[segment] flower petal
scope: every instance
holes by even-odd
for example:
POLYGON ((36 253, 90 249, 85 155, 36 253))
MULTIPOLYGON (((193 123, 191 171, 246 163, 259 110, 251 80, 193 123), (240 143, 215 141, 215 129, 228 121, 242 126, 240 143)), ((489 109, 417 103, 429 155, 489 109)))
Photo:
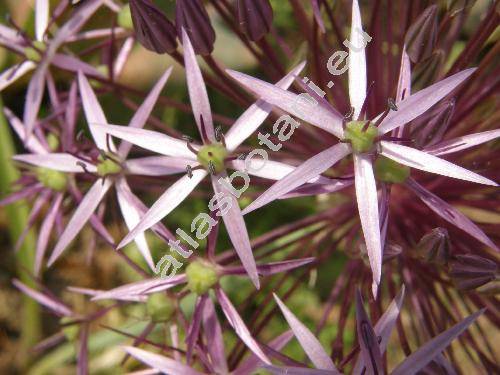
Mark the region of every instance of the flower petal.
POLYGON ((304 367, 292 367, 288 366, 284 367, 266 365, 262 367, 264 368, 274 375, 332 375, 341 374, 337 371, 333 372, 329 370, 324 370, 312 369, 304 367))
POLYGON ((26 128, 26 134, 28 140, 31 136, 35 125, 45 89, 45 76, 47 72, 48 66, 46 59, 42 61, 33 75, 30 80, 27 90, 24 109, 23 122, 26 128))
POLYGON ((197 62, 195 53, 186 31, 182 28, 182 42, 184 49, 184 57, 187 83, 192 109, 200 134, 203 134, 201 120, 204 124, 204 131, 210 142, 216 142, 214 129, 210 104, 207 93, 206 88, 200 68, 197 62))
POLYGON ((497 247, 479 227, 463 214, 455 208, 438 197, 412 179, 407 179, 406 186, 408 187, 433 211, 442 218, 469 234, 487 246, 499 251, 497 247))
MULTIPOLYGON (((272 180, 280 180, 285 177, 296 169, 297 167, 280 162, 270 160, 262 161, 262 166, 258 170, 254 169, 250 170, 246 169, 246 164, 244 160, 235 159, 226 164, 231 168, 240 171, 248 173, 250 175, 272 180)), ((320 175, 314 177, 307 181, 307 183, 320 183, 327 184, 333 181, 329 179, 320 175)))
POLYGON ((61 302, 51 297, 46 294, 36 291, 16 279, 15 278, 12 282, 16 288, 17 288, 23 293, 32 298, 42 305, 46 307, 50 310, 56 314, 60 316, 72 316, 73 314, 70 308, 61 302))
POLYGON ((134 227, 120 243, 117 248, 120 249, 136 238, 140 234, 153 226, 160 221, 178 206, 207 175, 206 170, 194 170, 191 178, 187 175, 184 176, 167 189, 146 213, 141 219, 139 223, 134 227))
MULTIPOLYGON (((105 115, 90 84, 87 79, 80 70, 78 73, 78 78, 79 88, 86 119, 94 141, 97 147, 102 150, 107 150, 106 133, 102 130, 103 129, 95 125, 105 125, 107 122, 105 115)), ((107 151, 115 152, 116 150, 111 140, 110 144, 111 150, 107 151)))
POLYGON ((239 72, 227 70, 229 75, 247 89, 255 94, 258 98, 291 114, 334 135, 340 139, 343 139, 342 118, 317 103, 312 102, 304 97, 279 88, 274 85, 239 72))
MULTIPOLYGON (((226 186, 218 181, 218 177, 212 176, 212 184, 218 201, 221 202, 220 206, 223 206, 223 201, 230 202, 225 210, 226 212, 222 217, 227 231, 235 250, 239 257, 242 264, 256 288, 259 289, 260 285, 256 266, 248 234, 242 212, 241 212, 238 201, 234 195, 230 192, 226 186)), ((219 177, 227 181, 227 175, 219 175, 219 177)), ((226 183, 230 185, 230 181, 226 183)))
POLYGON ((311 0, 314 17, 316 21, 321 32, 324 33, 326 32, 325 26, 321 15, 320 6, 318 2, 318 0, 311 0))
POLYGON ((410 59, 406 51, 405 47, 403 47, 400 70, 399 75, 397 90, 396 99, 397 104, 411 95, 411 64, 410 59))
POLYGON ((274 298, 293 332, 303 349, 317 369, 333 371, 338 372, 333 362, 320 343, 307 327, 301 322, 298 319, 286 306, 279 298, 276 294, 273 293, 274 298))
POLYGON ((224 374, 228 373, 228 367, 225 354, 223 337, 221 327, 216 314, 212 300, 208 296, 203 313, 203 324, 205 336, 208 343, 210 343, 207 349, 216 373, 224 374))
POLYGON ((46 216, 43 220, 39 233, 37 241, 35 255, 34 273, 37 277, 40 272, 43 260, 45 254, 52 229, 56 218, 62 203, 64 195, 61 193, 59 193, 54 200, 50 207, 49 211, 46 216))
POLYGON ((99 128, 103 132, 148 150, 159 153, 163 155, 185 158, 195 160, 196 156, 187 148, 187 142, 169 136, 158 132, 149 130, 134 128, 128 126, 112 125, 108 125, 100 126, 96 125, 95 128, 99 128))
POLYGON ((47 30, 49 19, 49 0, 36 0, 35 5, 35 33, 37 41, 42 41, 46 30, 47 30))
POLYGON ((470 76, 476 69, 472 68, 453 75, 430 86, 410 96, 404 100, 398 103, 398 111, 391 111, 379 126, 379 134, 382 135, 398 127, 402 126, 411 121, 425 112, 438 102, 445 97, 470 76))
POLYGON ((498 186, 499 185, 495 182, 479 175, 466 169, 427 153, 410 147, 386 141, 381 141, 381 154, 399 163, 406 165, 410 167, 445 176, 482 184, 494 186, 498 186))
MULTIPOLYGON (((395 298, 374 327, 374 332, 380 341, 378 345, 382 355, 385 351, 391 334, 399 316, 401 309, 405 291, 404 284, 400 292, 395 298)), ((362 356, 359 356, 352 373, 355 375, 362 375, 365 371, 365 363, 362 356)))
POLYGON ((339 143, 323 151, 312 157, 274 184, 247 207, 243 211, 244 215, 275 200, 312 179, 317 177, 351 152, 351 147, 345 143, 339 143))
MULTIPOLYGON (((188 363, 190 363, 195 345, 197 343, 201 326, 202 318, 207 300, 210 299, 209 295, 206 293, 202 295, 197 297, 193 313, 188 325, 185 341, 186 345, 186 359, 188 363)), ((208 342, 212 342, 209 339, 208 342)), ((210 347, 213 345, 209 345, 209 349, 210 347)))
POLYGON ((430 362, 440 353, 456 338, 470 326, 484 311, 484 309, 471 315, 449 329, 430 340, 409 356, 393 370, 392 375, 403 375, 416 374, 430 362))
POLYGON ((128 173, 133 175, 156 176, 173 175, 171 174, 185 173, 187 166, 195 167, 199 164, 190 159, 176 157, 160 156, 151 156, 140 158, 127 160, 125 164, 128 173))
POLYGON ((77 72, 81 71, 83 74, 95 77, 105 78, 101 72, 91 65, 86 63, 75 57, 63 54, 56 53, 51 61, 53 65, 65 70, 72 72, 77 72))
MULTIPOLYGON (((129 124, 129 128, 143 128, 147 121, 156 103, 158 98, 168 79, 173 69, 170 66, 158 81, 148 95, 140 107, 136 111, 134 115, 129 124)), ((126 142, 122 142, 119 148, 118 154, 124 159, 125 159, 129 152, 133 144, 126 142)))
MULTIPOLYGON (((259 100, 251 106, 236 120, 227 133, 225 137, 226 146, 229 151, 233 151, 247 139, 252 134, 257 130, 266 119, 274 107, 262 100, 259 100)), ((287 90, 303 69, 306 63, 302 62, 283 78, 275 84, 275 86, 284 90, 287 90)))
POLYGON ((356 196, 360 219, 373 277, 372 291, 375 298, 376 298, 378 286, 381 278, 382 254, 379 213, 378 210, 378 200, 377 189, 370 156, 354 154, 355 185, 356 196))
POLYGON ((27 60, 13 66, 7 69, 0 74, 0 92, 13 83, 18 79, 34 69, 35 69, 36 65, 34 62, 27 60))
MULTIPOLYGON (((139 223, 141 216, 134 203, 129 201, 128 197, 133 194, 129 186, 124 178, 120 177, 115 181, 115 187, 118 201, 122 215, 127 226, 131 230, 139 223)), ((144 233, 140 233, 134 240, 138 248, 151 270, 155 271, 156 267, 153 261, 151 253, 145 237, 144 233)))
POLYGON ((448 154, 456 152, 476 146, 490 141, 496 139, 500 137, 500 129, 493 130, 477 133, 463 136, 449 140, 441 142, 426 149, 425 148, 425 152, 436 156, 448 154))
POLYGON ((220 287, 216 287, 215 291, 217 299, 221 307, 223 312, 231 326, 232 326, 236 333, 239 337, 255 355, 257 355, 260 360, 267 364, 271 364, 270 360, 269 360, 251 334, 243 321, 225 293, 220 287))
POLYGON ((89 219, 111 186, 112 183, 110 179, 104 181, 102 179, 98 179, 84 196, 59 239, 54 249, 48 262, 49 267, 55 262, 66 248, 77 235, 85 224, 89 219))
POLYGON ((361 357, 365 364, 367 369, 366 373, 371 374, 384 374, 381 354, 376 335, 364 308, 361 293, 358 288, 356 292, 356 314, 357 332, 358 342, 361 352, 361 357))
POLYGON ((45 146, 40 143, 35 136, 27 138, 26 128, 25 127, 19 118, 17 118, 11 110, 4 106, 4 112, 6 117, 14 130, 18 136, 21 140, 25 140, 24 145, 27 149, 34 153, 39 154, 46 154, 47 152, 45 146))
POLYGON ((349 93, 351 106, 355 109, 352 117, 357 120, 366 97, 367 83, 366 58, 365 46, 366 41, 363 37, 364 35, 361 16, 359 7, 358 0, 352 0, 352 15, 350 37, 350 43, 348 63, 349 93))
POLYGON ((47 154, 22 154, 13 156, 13 160, 24 163, 33 165, 38 167, 47 168, 63 172, 72 173, 80 173, 84 172, 83 167, 77 164, 83 163, 89 172, 93 173, 97 170, 95 166, 84 161, 70 154, 62 153, 49 153, 47 154))
POLYGON ((127 353, 150 367, 154 368, 159 371, 170 374, 197 375, 203 374, 195 370, 190 367, 179 362, 161 355, 150 352, 131 346, 127 346, 123 348, 127 353))

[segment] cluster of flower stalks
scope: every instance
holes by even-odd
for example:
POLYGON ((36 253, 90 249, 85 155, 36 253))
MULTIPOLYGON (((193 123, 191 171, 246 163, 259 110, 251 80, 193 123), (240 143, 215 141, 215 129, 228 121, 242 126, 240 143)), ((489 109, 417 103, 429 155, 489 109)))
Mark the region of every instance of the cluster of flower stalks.
POLYGON ((11 161, 22 173, 0 200, 0 207, 28 201, 30 210, 22 232, 5 254, 11 257, 34 232, 33 261, 11 281, 17 292, 38 301, 43 310, 40 343, 23 351, 20 368, 37 373, 238 374, 500 374, 497 328, 500 324, 499 279, 500 202, 498 184, 500 180, 500 65, 499 0, 330 1, 324 0, 129 0, 35 0, 26 26, 8 15, 0 26, 0 42, 10 59, 0 75, 0 88, 4 101, 0 115, 15 138, 17 153, 11 161), (149 72, 149 58, 133 59, 134 52, 169 65, 146 92, 122 79, 129 65, 140 64, 134 72, 149 72))

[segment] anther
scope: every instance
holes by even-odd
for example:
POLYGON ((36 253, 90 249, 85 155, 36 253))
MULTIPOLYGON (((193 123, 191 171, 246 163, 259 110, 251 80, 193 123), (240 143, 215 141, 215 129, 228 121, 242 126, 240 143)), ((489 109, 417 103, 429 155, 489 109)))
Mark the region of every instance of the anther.
POLYGON ((391 110, 396 111, 399 109, 392 98, 390 98, 387 100, 388 106, 387 108, 373 126, 378 127, 381 123, 387 116, 390 112, 391 110))
POLYGON ((222 137, 222 128, 220 125, 215 128, 215 139, 219 142, 221 141, 222 137))
POLYGON ((244 152, 240 154, 237 157, 238 160, 243 160, 247 158, 245 157, 247 157, 249 153, 248 152, 244 152))
POLYGON ((195 155, 197 155, 198 151, 191 145, 191 142, 193 142, 193 138, 187 135, 183 135, 182 138, 183 139, 187 142, 187 148, 195 155))
POLYGON ((398 108, 393 98, 388 98, 388 107, 393 111, 398 111, 398 108))
POLYGON ((87 166, 84 162, 80 161, 76 161, 76 165, 80 166, 83 170, 86 173, 90 173, 87 168, 87 166))
POLYGON ((192 165, 187 165, 186 167, 186 171, 189 178, 192 178, 193 176, 193 170, 191 166, 192 165))

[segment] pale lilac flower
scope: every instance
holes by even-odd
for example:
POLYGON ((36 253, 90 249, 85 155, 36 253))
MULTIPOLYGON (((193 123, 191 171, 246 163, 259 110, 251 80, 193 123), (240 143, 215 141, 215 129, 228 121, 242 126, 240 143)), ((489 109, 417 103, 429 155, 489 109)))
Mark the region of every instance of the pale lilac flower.
MULTIPOLYGON (((355 180, 355 187, 359 214, 373 276, 373 294, 376 296, 381 277, 382 255, 383 245, 381 235, 378 196, 373 164, 373 153, 381 155, 402 166, 400 171, 403 175, 401 180, 391 182, 404 182, 408 179, 407 185, 413 182, 409 176, 409 167, 441 175, 492 186, 499 186, 495 182, 426 152, 399 144, 403 140, 390 138, 386 134, 403 126, 424 113, 446 96, 471 75, 476 69, 467 69, 430 86, 410 96, 410 63, 404 52, 398 91, 397 105, 390 103, 387 110, 372 120, 364 120, 367 85, 365 43, 358 1, 354 0, 352 4, 352 19, 350 41, 351 47, 348 61, 349 95, 355 121, 348 122, 332 107, 322 99, 313 103, 301 100, 294 94, 238 72, 229 71, 230 75, 260 98, 338 137, 342 142, 335 145, 311 158, 288 175, 274 184, 242 212, 246 214, 288 193, 312 178, 317 177, 349 154, 353 153, 355 180)), ((452 220, 452 214, 444 218, 463 229, 474 225, 463 216, 452 220)), ((492 243, 483 236, 481 241, 494 248, 492 243)), ((413 185, 415 191, 419 190, 413 185)))
MULTIPOLYGON (((111 187, 115 187, 117 198, 124 220, 129 229, 133 228, 138 222, 145 210, 145 206, 132 192, 126 180, 127 175, 159 176, 172 174, 184 170, 185 165, 172 164, 168 158, 150 157, 126 160, 132 146, 125 141, 117 148, 109 137, 93 124, 107 124, 104 113, 88 81, 80 71, 78 77, 80 93, 87 122, 96 147, 100 153, 99 157, 93 159, 81 154, 59 153, 43 153, 16 155, 14 160, 43 168, 65 173, 78 174, 92 174, 98 177, 81 201, 60 237, 54 249, 48 262, 49 266, 53 264, 72 241, 91 217, 111 187)), ((144 126, 172 70, 168 69, 158 82, 130 121, 129 128, 140 128, 144 126)), ((151 269, 156 269, 143 233, 134 239, 139 250, 151 269)), ((41 252, 38 256, 40 262, 43 256, 41 252)))
MULTIPOLYGON (((372 325, 363 306, 363 301, 359 290, 356 296, 356 314, 358 343, 360 348, 360 353, 352 371, 353 374, 380 374, 384 373, 381 356, 386 350, 392 332, 400 313, 404 296, 404 287, 380 318, 374 327, 372 325)), ((313 334, 286 306, 277 295, 273 295, 276 301, 299 343, 317 370, 304 367, 291 367, 263 366, 274 374, 339 374, 329 355, 323 348, 319 341, 313 334)), ((394 375, 417 373, 433 361, 446 361, 441 353, 447 346, 470 326, 484 311, 484 309, 471 315, 452 327, 428 341, 396 366, 390 373, 394 375)))
POLYGON ((0 24, 0 44, 1 44, 26 58, 27 59, 0 74, 0 91, 30 71, 35 70, 28 86, 25 103, 23 122, 27 129, 26 136, 30 137, 34 129, 45 88, 46 78, 51 64, 61 68, 75 72, 81 70, 88 74, 102 76, 96 69, 74 57, 58 53, 58 49, 79 31, 88 20, 102 4, 104 0, 89 0, 76 9, 68 21, 58 29, 53 38, 49 40, 46 35, 49 22, 49 0, 37 0, 35 10, 35 26, 36 38, 33 42, 15 30, 0 24))
MULTIPOLYGON (((231 184, 227 176, 226 167, 247 173, 244 165, 233 152, 264 122, 272 108, 263 101, 259 101, 246 110, 233 125, 225 137, 215 131, 205 85, 188 36, 184 33, 185 64, 189 92, 193 113, 204 145, 197 145, 188 140, 181 140, 153 131, 129 128, 113 125, 101 126, 96 125, 95 128, 141 147, 168 156, 171 163, 182 166, 188 172, 165 191, 162 195, 118 246, 120 248, 157 223, 176 208, 210 172, 213 187, 219 202, 230 200, 230 204, 223 217, 228 233, 236 251, 254 284, 258 287, 259 283, 255 264, 246 227, 236 197, 231 193, 226 184, 221 184, 219 180, 224 179, 231 184)), ((263 178, 278 179, 289 173, 294 168, 282 163, 269 161, 259 170, 251 173, 263 178)), ((305 65, 301 64, 276 84, 283 89, 288 88, 305 65)), ((314 177, 311 182, 328 180, 314 177)))

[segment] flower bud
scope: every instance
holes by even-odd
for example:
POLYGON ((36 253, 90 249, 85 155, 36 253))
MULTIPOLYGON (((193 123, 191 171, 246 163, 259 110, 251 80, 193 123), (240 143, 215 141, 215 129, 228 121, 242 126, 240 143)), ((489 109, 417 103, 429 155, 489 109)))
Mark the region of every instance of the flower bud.
POLYGON ((422 237, 417 245, 416 250, 419 257, 428 262, 436 263, 440 265, 443 265, 448 263, 450 256, 450 248, 449 235, 446 229, 442 228, 434 228, 433 230, 422 237))
POLYGON ((208 14, 199 0, 176 0, 176 24, 178 37, 182 40, 182 29, 184 28, 189 38, 194 50, 196 54, 207 55, 213 51, 215 39, 215 32, 210 22, 208 14))
POLYGON ((218 282, 219 278, 217 271, 213 265, 205 261, 201 260, 195 260, 187 266, 186 271, 187 281, 187 285, 189 289, 194 293, 201 295, 207 292, 218 282))
POLYGON ((130 7, 133 25, 136 33, 137 40, 147 49, 159 54, 170 53, 176 50, 177 44, 175 34, 175 26, 170 22, 159 8, 153 4, 151 0, 130 0, 130 7))
POLYGON ((424 10, 424 11, 410 27, 407 32, 405 38, 406 51, 408 54, 412 62, 417 62, 430 56, 436 43, 437 37, 437 5, 433 5, 424 10))
POLYGON ((456 284, 460 289, 474 289, 484 285, 491 281, 496 279, 498 268, 494 261, 475 255, 458 255, 455 261, 453 261, 451 266, 450 275, 456 284))
POLYGON ((268 33, 271 27, 273 18, 273 11, 269 0, 238 0, 237 4, 238 22, 242 31, 247 35, 250 40, 255 41, 261 39, 264 35, 268 33))
POLYGON ((150 295, 149 294, 146 304, 147 311, 148 315, 152 318, 153 322, 158 323, 167 321, 171 318, 175 311, 175 301, 164 293, 155 293, 150 295))

